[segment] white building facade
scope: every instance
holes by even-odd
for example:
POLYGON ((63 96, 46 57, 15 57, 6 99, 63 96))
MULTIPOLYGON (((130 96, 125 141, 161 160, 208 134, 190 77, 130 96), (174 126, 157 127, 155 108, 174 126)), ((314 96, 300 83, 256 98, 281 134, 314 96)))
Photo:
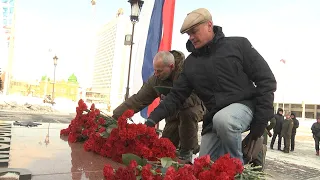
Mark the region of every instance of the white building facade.
POLYGON ((99 102, 110 104, 112 109, 119 105, 124 99, 127 78, 129 58, 130 46, 125 46, 124 43, 125 35, 131 33, 131 28, 132 24, 129 18, 122 15, 120 15, 105 25, 98 31, 97 38, 96 51, 95 55, 93 73, 92 88, 92 92, 100 94, 103 100, 99 102))

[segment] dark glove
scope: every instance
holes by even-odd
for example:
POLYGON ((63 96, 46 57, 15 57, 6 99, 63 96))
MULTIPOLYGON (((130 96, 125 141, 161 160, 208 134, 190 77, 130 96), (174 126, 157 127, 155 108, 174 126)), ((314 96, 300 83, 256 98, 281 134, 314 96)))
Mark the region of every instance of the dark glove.
POLYGON ((250 133, 252 140, 256 140, 263 135, 265 130, 266 126, 262 124, 252 124, 250 128, 250 133))
POLYGON ((149 127, 155 127, 156 123, 151 119, 146 119, 148 120, 144 123, 149 127))
POLYGON ((243 153, 244 159, 246 163, 251 163, 253 160, 258 159, 258 154, 262 151, 263 147, 263 137, 260 137, 256 139, 258 140, 253 140, 251 134, 250 134, 242 141, 243 153))
POLYGON ((266 132, 269 137, 272 137, 272 132, 271 134, 270 130, 265 129, 266 132))

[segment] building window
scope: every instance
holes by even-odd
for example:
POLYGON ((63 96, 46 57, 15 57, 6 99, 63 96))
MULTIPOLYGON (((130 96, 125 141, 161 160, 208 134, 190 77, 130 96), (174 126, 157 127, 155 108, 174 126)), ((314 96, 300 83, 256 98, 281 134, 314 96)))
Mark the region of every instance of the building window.
POLYGON ((314 105, 305 105, 305 108, 308 109, 314 109, 314 105))

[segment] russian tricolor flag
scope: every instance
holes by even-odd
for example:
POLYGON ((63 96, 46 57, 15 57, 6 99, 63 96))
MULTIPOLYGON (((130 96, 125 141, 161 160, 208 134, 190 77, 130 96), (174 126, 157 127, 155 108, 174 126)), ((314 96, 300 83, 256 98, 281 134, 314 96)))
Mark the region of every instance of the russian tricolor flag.
MULTIPOLYGON (((142 18, 138 24, 141 22, 140 29, 142 32, 144 28, 147 28, 147 37, 146 34, 141 35, 140 41, 139 41, 136 54, 136 66, 135 71, 141 69, 136 67, 142 64, 142 68, 140 72, 142 76, 142 82, 145 83, 149 77, 153 75, 154 71, 153 66, 153 59, 155 55, 158 51, 171 50, 172 36, 174 16, 175 0, 146 0, 144 6, 142 9, 142 18), (141 57, 144 61, 140 63, 138 62, 141 57), (142 23, 145 21, 145 24, 142 23)), ((157 98, 150 106, 141 111, 141 116, 146 119, 150 113, 158 106, 159 102, 159 98, 157 98)), ((136 88, 133 88, 134 92, 137 92, 137 84, 140 84, 139 90, 142 84, 137 83, 136 76, 134 78, 134 83, 136 88)))

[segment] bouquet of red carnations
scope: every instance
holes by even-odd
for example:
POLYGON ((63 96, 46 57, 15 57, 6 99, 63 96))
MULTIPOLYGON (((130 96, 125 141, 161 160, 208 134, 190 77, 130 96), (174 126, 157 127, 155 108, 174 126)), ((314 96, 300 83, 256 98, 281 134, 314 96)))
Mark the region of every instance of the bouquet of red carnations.
POLYGON ((62 129, 60 133, 62 135, 68 136, 68 141, 71 143, 84 141, 84 149, 87 151, 92 151, 121 163, 123 154, 132 153, 149 160, 157 160, 157 158, 168 157, 174 158, 176 148, 168 138, 160 138, 159 137, 154 128, 148 127, 143 124, 131 124, 127 123, 127 119, 132 117, 135 113, 131 110, 126 111, 118 120, 116 120, 109 116, 101 114, 101 112, 92 104, 91 108, 87 110, 87 105, 81 100, 79 100, 76 110, 77 114, 66 129, 62 129))
POLYGON ((229 154, 223 156, 213 163, 210 159, 210 155, 203 156, 199 158, 196 158, 193 165, 187 164, 180 164, 170 158, 162 158, 158 161, 152 162, 145 161, 134 155, 130 154, 123 155, 123 162, 127 164, 127 167, 114 170, 110 165, 106 165, 103 170, 105 178, 108 180, 133 180, 137 179, 150 180, 156 179, 157 180, 178 180, 182 179, 193 180, 230 180, 235 179, 235 177, 243 172, 244 168, 240 160, 235 158, 231 158, 229 154))
POLYGON ((105 165, 103 172, 106 179, 115 180, 134 180, 138 179, 149 180, 176 180, 180 179, 191 180, 197 179, 202 180, 212 180, 251 179, 263 179, 264 174, 256 170, 249 165, 244 167, 239 159, 231 158, 229 154, 224 155, 214 162, 211 161, 209 156, 205 156, 195 159, 194 165, 184 164, 180 164, 175 157, 176 148, 168 138, 160 138, 156 132, 155 128, 148 127, 143 124, 129 124, 128 119, 135 115, 133 111, 129 110, 116 120, 109 116, 102 114, 99 109, 95 108, 93 103, 89 109, 83 100, 79 100, 76 110, 77 114, 66 129, 61 130, 60 135, 67 136, 70 143, 80 142, 84 142, 83 146, 86 151, 92 151, 101 155, 112 159, 117 162, 124 163, 127 167, 121 167, 116 170, 109 165, 105 165))

